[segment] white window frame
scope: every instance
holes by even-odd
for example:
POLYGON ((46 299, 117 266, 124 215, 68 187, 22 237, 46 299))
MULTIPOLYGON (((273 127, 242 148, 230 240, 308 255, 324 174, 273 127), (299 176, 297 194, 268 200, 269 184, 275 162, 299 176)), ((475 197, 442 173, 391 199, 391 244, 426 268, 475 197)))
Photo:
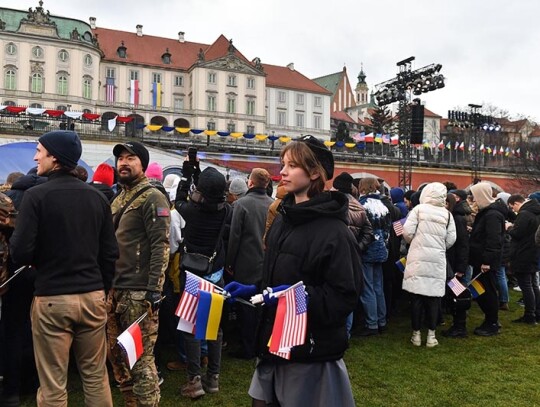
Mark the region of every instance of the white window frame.
POLYGON ((255 89, 255 78, 247 78, 247 89, 255 89))
POLYGON ((305 95, 302 93, 297 93, 296 96, 296 103, 298 106, 302 106, 304 105, 305 95))
POLYGON ((277 113, 277 124, 280 126, 286 126, 287 124, 287 112, 283 110, 278 110, 277 113))
POLYGON ((39 73, 33 73, 31 76, 31 92, 34 93, 43 93, 43 87, 44 89, 43 82, 43 75, 39 73))
POLYGON ((176 75, 174 79, 174 86, 177 87, 183 87, 184 85, 184 76, 182 75, 176 75))
POLYGON ((217 99, 215 95, 208 95, 207 100, 207 110, 210 111, 216 111, 217 105, 217 99))
POLYGON ((278 102, 281 103, 286 103, 286 92, 284 91, 278 91, 278 102))
POLYGON ((83 60, 84 66, 88 67, 92 66, 93 62, 93 59, 91 55, 90 54, 86 54, 83 60))
POLYGON ((314 107, 322 107, 322 97, 320 96, 315 96, 314 99, 314 107))
POLYGON ((227 84, 227 86, 234 87, 236 87, 236 75, 228 75, 227 84))
POLYGON ((69 59, 69 52, 67 51, 68 50, 62 49, 58 52, 58 59, 62 62, 67 62, 69 59))
POLYGON ((4 79, 4 86, 6 90, 16 90, 17 88, 17 74, 16 69, 12 68, 9 68, 5 70, 4 79))
POLYGON ((57 80, 57 93, 58 95, 67 96, 68 94, 68 77, 67 73, 63 72, 58 75, 57 80))
POLYGON ((217 74, 214 72, 209 72, 208 75, 208 83, 211 84, 216 84, 217 82, 217 74))
POLYGON ((89 77, 83 77, 82 96, 83 98, 88 99, 92 99, 92 79, 89 77))
POLYGON ((255 100, 249 99, 246 102, 246 114, 249 115, 255 115, 256 105, 255 100))
POLYGON ((234 114, 236 113, 236 99, 233 97, 228 97, 227 102, 227 113, 234 114))
POLYGON ((303 113, 298 113, 297 111, 296 116, 296 127, 304 127, 305 119, 305 117, 303 113))
POLYGON ((116 72, 115 68, 111 68, 109 67, 107 68, 106 69, 106 78, 116 78, 116 72))

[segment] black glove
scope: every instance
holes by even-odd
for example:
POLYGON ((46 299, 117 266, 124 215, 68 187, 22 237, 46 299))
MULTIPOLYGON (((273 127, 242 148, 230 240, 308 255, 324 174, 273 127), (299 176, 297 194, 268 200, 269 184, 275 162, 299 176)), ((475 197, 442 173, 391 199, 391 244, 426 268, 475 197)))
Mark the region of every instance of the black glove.
POLYGON ((147 291, 145 296, 145 300, 149 303, 149 307, 151 308, 152 313, 154 313, 159 310, 160 305, 162 300, 161 293, 153 291, 147 291))

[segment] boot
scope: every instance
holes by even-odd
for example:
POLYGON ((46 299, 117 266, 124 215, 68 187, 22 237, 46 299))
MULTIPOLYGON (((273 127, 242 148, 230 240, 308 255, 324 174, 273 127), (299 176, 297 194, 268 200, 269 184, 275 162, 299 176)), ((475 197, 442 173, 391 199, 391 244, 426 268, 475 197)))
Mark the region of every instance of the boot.
POLYGON ((428 330, 427 340, 426 343, 426 347, 432 348, 438 345, 438 342, 435 336, 435 330, 428 330))
POLYGON ((201 380, 201 376, 197 375, 190 380, 181 389, 181 395, 192 399, 196 399, 201 397, 205 395, 205 392, 202 386, 201 380))
POLYGON ((417 331, 413 331, 411 339, 411 343, 415 346, 421 346, 421 333, 418 329, 417 331))
POLYGON ((203 388, 206 393, 217 393, 219 390, 219 374, 206 374, 202 379, 202 384, 203 388))

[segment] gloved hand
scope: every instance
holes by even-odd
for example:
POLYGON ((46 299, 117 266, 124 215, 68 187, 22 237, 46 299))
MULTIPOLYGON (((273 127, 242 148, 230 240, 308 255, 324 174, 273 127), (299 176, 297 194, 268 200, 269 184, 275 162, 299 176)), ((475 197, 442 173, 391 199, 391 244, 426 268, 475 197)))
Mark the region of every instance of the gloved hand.
POLYGON ((270 294, 274 294, 280 291, 286 290, 291 286, 289 285, 279 285, 281 286, 273 287, 269 287, 263 291, 264 304, 268 306, 273 306, 277 305, 278 299, 278 297, 273 296, 270 294))
POLYGON ((240 298, 248 299, 252 296, 257 293, 258 289, 255 285, 247 285, 241 284, 235 281, 232 281, 224 287, 224 290, 228 292, 233 299, 237 297, 242 297, 240 298))
POLYGON ((159 308, 161 304, 162 298, 161 293, 153 291, 147 291, 145 297, 145 301, 147 301, 151 310, 152 314, 159 310, 159 308))

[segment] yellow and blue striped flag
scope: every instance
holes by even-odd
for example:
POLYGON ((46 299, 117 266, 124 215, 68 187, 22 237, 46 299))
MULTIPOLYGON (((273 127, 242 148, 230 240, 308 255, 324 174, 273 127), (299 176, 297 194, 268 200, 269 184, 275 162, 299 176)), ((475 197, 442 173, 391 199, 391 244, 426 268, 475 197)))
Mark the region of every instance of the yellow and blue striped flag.
POLYGON ((485 291, 485 289, 481 282, 477 280, 473 280, 468 287, 471 293, 472 297, 472 298, 476 298, 483 294, 485 291))
POLYGON ((222 294, 212 293, 205 291, 199 291, 199 300, 197 312, 197 317, 195 325, 195 339, 212 340, 216 340, 217 338, 220 322, 222 314, 224 301, 224 297, 222 294))

